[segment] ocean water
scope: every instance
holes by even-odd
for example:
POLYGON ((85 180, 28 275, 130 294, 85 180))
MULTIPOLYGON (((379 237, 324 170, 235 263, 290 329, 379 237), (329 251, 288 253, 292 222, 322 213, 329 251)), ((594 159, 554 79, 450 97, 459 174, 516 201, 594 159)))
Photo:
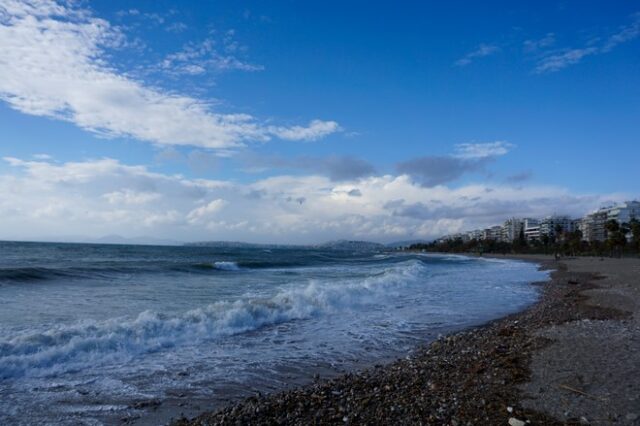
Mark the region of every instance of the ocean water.
POLYGON ((170 247, 0 242, 0 424, 120 424, 125 418, 136 424, 160 424, 182 412, 188 415, 257 392, 267 392, 310 382, 315 374, 325 377, 409 353, 413 348, 439 334, 479 324, 523 308, 537 299, 537 290, 530 283, 548 278, 531 263, 455 256, 300 248, 242 248, 170 247))

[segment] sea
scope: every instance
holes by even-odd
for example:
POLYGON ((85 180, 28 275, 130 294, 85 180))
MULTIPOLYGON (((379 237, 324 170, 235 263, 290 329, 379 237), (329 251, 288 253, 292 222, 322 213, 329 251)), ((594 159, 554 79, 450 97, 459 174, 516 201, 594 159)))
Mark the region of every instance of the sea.
POLYGON ((523 309, 537 300, 539 290, 532 284, 549 278, 533 264, 512 260, 339 247, 162 246, 0 242, 0 425, 60 425, 163 424, 181 415, 189 416, 253 395, 278 391, 410 355, 417 347, 447 333, 478 325, 523 309))

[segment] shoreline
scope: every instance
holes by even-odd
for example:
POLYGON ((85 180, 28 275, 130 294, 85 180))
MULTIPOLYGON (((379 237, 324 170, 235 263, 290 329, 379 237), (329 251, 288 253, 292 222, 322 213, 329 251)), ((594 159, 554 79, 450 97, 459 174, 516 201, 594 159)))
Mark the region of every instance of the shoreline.
MULTIPOLYGON (((582 294, 602 290, 602 283, 613 278, 603 279, 602 274, 614 275, 615 269, 628 270, 623 279, 609 284, 618 293, 622 285, 639 292, 638 284, 624 282, 640 274, 640 261, 636 259, 613 259, 599 262, 582 259, 563 259, 557 261, 551 256, 530 255, 512 256, 497 255, 492 257, 534 262, 544 269, 554 269, 549 280, 541 284, 540 299, 524 310, 473 328, 447 335, 415 350, 411 355, 388 363, 298 388, 267 395, 251 397, 213 412, 206 412, 192 419, 183 418, 174 421, 173 425, 247 424, 283 423, 287 424, 348 423, 405 424, 505 424, 529 421, 535 424, 603 424, 633 424, 640 412, 640 399, 603 410, 593 404, 594 390, 588 388, 589 378, 554 358, 560 354, 565 358, 573 352, 573 365, 607 363, 600 358, 591 361, 589 350, 577 355, 570 345, 573 334, 568 333, 565 340, 547 334, 569 327, 627 326, 638 306, 639 294, 635 304, 627 304, 625 309, 617 309, 618 303, 599 299, 589 304, 595 296, 582 294), (562 383, 555 383, 552 369, 547 367, 555 363, 562 383), (581 380, 568 381, 567 369, 581 380), (544 385, 551 380, 553 385, 544 385)), ((628 363, 622 367, 633 370, 640 361, 640 352, 633 354, 623 351, 628 363)), ((600 373, 608 368, 602 365, 592 365, 590 371, 600 373)), ((629 332, 638 340, 640 333, 636 327, 629 332)), ((621 383, 619 387, 634 388, 634 383, 621 383)), ((633 375, 626 374, 626 381, 633 380, 633 375)))

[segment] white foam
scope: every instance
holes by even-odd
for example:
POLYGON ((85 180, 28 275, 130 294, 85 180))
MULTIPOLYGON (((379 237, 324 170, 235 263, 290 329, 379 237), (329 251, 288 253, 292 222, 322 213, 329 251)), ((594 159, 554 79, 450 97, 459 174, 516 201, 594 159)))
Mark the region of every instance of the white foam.
POLYGON ((237 263, 229 261, 217 261, 219 262, 214 262, 214 266, 216 269, 228 271, 235 271, 240 270, 240 268, 237 263))
POLYGON ((7 341, 0 341, 0 378, 28 376, 49 376, 112 362, 123 362, 140 355, 176 346, 195 345, 203 341, 254 330, 265 326, 332 313, 340 310, 359 309, 374 300, 386 297, 393 288, 413 284, 428 269, 419 260, 410 260, 387 267, 381 274, 362 279, 344 282, 311 282, 307 285, 282 289, 271 298, 259 299, 249 297, 233 301, 222 301, 175 316, 170 316, 146 310, 133 319, 115 319, 104 321, 86 321, 41 331, 25 332, 7 341))

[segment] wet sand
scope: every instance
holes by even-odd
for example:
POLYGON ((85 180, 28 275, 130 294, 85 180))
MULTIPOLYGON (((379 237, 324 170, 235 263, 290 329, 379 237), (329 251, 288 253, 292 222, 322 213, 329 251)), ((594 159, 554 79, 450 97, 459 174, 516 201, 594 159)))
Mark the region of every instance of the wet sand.
POLYGON ((247 424, 424 424, 443 425, 512 424, 600 424, 632 425, 640 423, 640 259, 615 259, 583 258, 554 260, 551 256, 516 256, 554 270, 550 282, 540 283, 542 294, 540 301, 526 310, 477 328, 443 337, 400 360, 299 388, 269 395, 252 397, 218 411, 202 414, 192 419, 183 418, 175 421, 177 425, 247 424))

